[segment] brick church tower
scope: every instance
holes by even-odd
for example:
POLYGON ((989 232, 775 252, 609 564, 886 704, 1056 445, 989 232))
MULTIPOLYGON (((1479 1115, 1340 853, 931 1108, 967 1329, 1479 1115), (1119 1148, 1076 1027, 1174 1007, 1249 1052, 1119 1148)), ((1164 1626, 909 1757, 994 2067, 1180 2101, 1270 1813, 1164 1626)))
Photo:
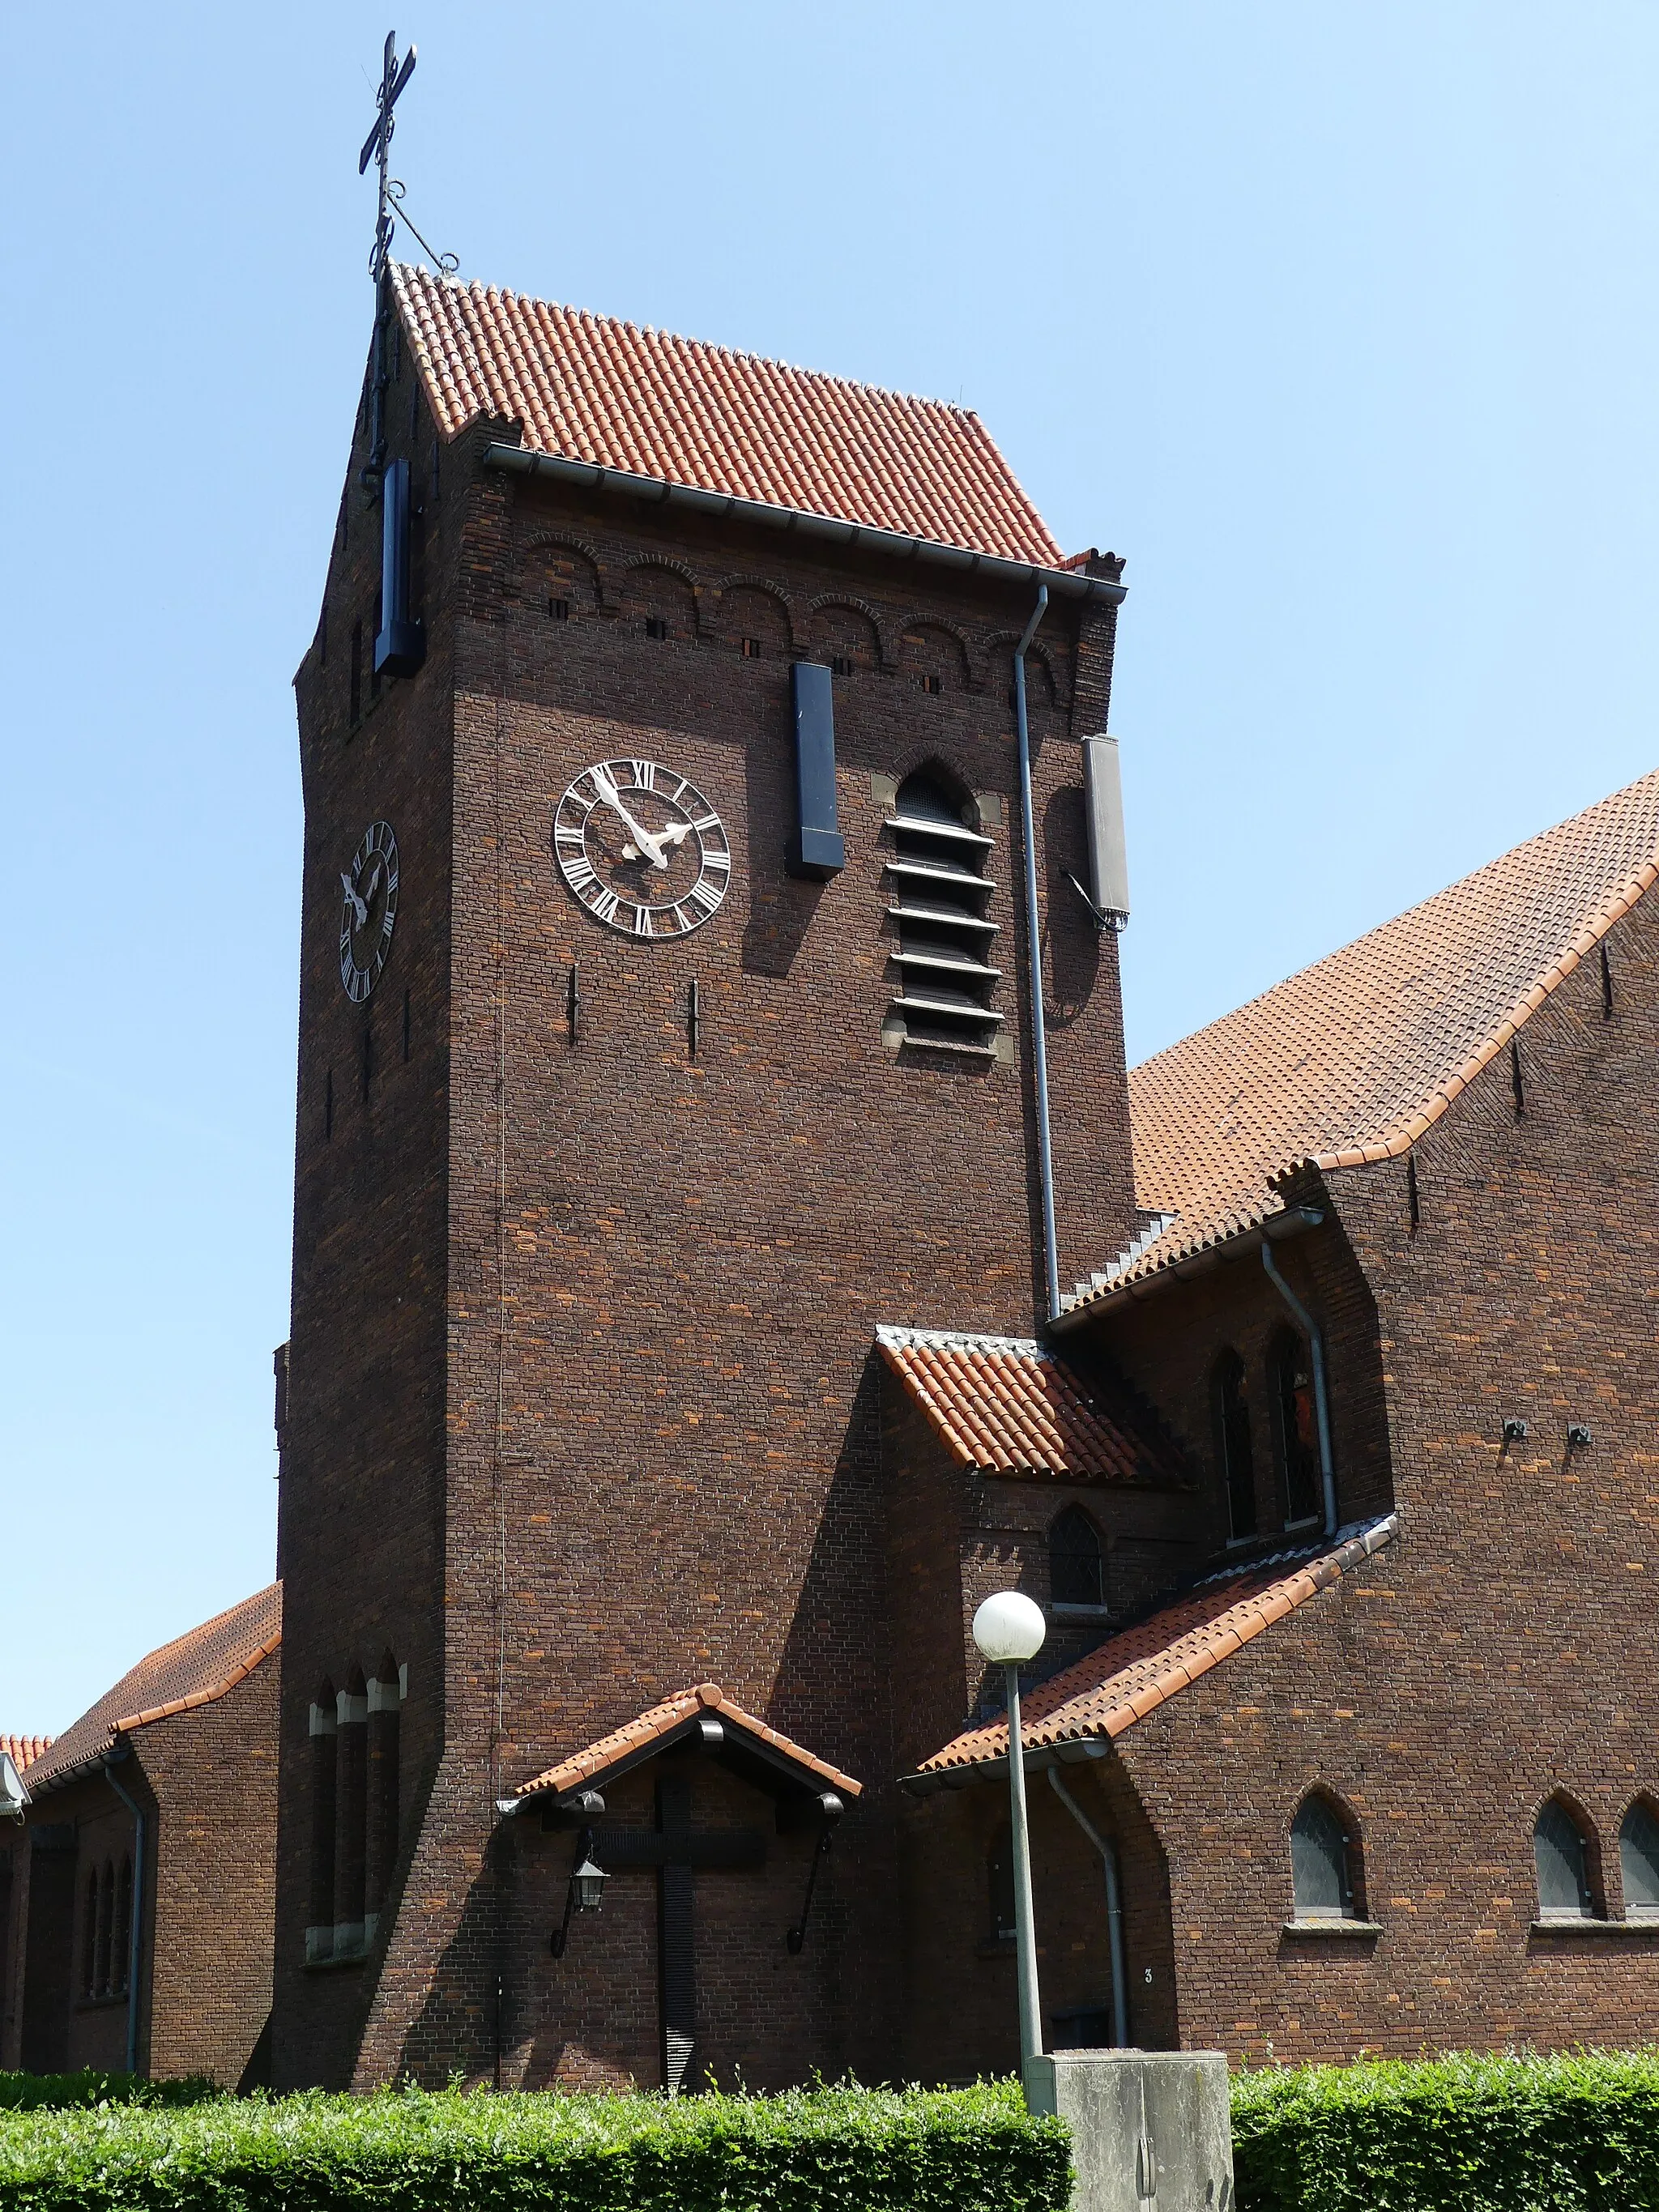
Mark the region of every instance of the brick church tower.
POLYGON ((905 1594, 890 1571, 878 1323, 1026 1334, 1047 1318, 1012 671, 1015 646, 1047 589, 1026 665, 1060 1252, 1110 1253, 1135 1235, 1115 943, 1066 878, 1089 872, 1080 739, 1105 731, 1119 564, 1064 558, 975 416, 399 267, 378 469, 365 385, 316 636, 295 678, 306 808, 294 1296, 280 1503, 286 1613, 271 2073, 278 2087, 469 2075, 519 2084, 744 2074, 752 2084, 897 2065, 902 2002, 894 1700, 905 1594), (601 1912, 568 1912, 580 1850, 609 1875, 601 1912))

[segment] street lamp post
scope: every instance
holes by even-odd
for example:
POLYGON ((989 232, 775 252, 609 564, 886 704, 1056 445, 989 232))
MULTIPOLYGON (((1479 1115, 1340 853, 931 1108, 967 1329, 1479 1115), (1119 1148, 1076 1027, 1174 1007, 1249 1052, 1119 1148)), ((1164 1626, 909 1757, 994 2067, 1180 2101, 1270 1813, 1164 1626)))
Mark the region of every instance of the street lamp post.
POLYGON ((1022 2085, 1028 2085, 1030 2062, 1042 2054, 1042 2045, 1021 1734, 1018 1667, 1036 1656, 1044 1640, 1045 1625, 1040 1608, 1028 1597, 1015 1589, 994 1594, 979 1606, 971 1626, 975 1644, 986 1661, 1003 1666, 1006 1689, 1009 1731, 1009 1769, 1022 2085))

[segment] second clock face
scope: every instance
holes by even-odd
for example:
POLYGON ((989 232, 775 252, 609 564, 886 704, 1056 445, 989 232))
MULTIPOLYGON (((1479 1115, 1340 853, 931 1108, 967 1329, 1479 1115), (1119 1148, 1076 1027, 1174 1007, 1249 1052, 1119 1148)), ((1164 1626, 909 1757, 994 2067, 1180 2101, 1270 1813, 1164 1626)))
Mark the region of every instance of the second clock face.
POLYGON ((651 760, 623 757, 587 768, 570 783, 558 805, 553 832, 554 851, 564 880, 582 906, 603 924, 635 938, 660 940, 682 937, 702 925, 721 905, 732 880, 732 854, 725 827, 707 799, 687 778, 651 760))

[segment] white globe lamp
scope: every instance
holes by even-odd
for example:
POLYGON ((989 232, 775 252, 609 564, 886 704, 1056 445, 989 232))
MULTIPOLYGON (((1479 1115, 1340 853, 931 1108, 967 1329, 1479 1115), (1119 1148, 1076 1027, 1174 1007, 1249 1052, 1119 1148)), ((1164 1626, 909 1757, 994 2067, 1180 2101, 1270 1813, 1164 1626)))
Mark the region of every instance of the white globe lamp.
POLYGON ((1003 1590, 988 1596, 977 1608, 972 1625, 973 1639, 982 1657, 994 1663, 1018 1665, 1032 1659, 1041 1649, 1047 1628, 1040 1608, 1025 1595, 1017 1590, 1003 1590))

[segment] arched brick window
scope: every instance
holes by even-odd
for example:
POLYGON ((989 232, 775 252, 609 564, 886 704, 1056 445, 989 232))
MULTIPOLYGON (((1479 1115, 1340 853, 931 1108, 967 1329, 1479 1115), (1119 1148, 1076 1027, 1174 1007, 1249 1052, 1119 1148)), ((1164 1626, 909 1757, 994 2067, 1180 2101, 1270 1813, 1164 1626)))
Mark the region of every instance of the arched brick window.
POLYGON ((1290 1832, 1295 1917, 1297 1920, 1356 1918, 1356 1837, 1335 1806, 1324 1796, 1316 1791, 1305 1799, 1295 1815, 1290 1832))
POLYGON ((1650 1802, 1640 1799, 1629 1808, 1621 1825, 1620 1838, 1620 1865, 1626 1918, 1630 1919, 1659 1919, 1659 1820, 1650 1802))
POLYGON ((1230 1537, 1237 1539, 1255 1534, 1257 1526, 1253 1450, 1247 1370, 1243 1358, 1229 1346, 1217 1360, 1212 1382, 1218 1453, 1227 1503, 1230 1537))
POLYGON ((312 1821, 309 1908, 306 1939, 306 1957, 312 1963, 331 1957, 334 1910, 337 1722, 337 1695, 331 1680, 324 1677, 314 1694, 309 1714, 311 1754, 312 1821))
POLYGON ((1089 1515, 1080 1506, 1070 1505, 1058 1514, 1049 1526, 1048 1534, 1050 1574, 1050 1599, 1053 1603, 1099 1607, 1104 1605, 1103 1549, 1099 1533, 1089 1515))
POLYGON ((1578 1818, 1560 1797, 1551 1797, 1540 1810, 1534 1825, 1534 1848, 1540 1920, 1595 1918, 1589 1838, 1578 1818))
POLYGON ((1311 1358, 1308 1346, 1298 1334, 1285 1328, 1274 1339, 1268 1359, 1286 1526, 1318 1518, 1322 1483, 1311 1358))

